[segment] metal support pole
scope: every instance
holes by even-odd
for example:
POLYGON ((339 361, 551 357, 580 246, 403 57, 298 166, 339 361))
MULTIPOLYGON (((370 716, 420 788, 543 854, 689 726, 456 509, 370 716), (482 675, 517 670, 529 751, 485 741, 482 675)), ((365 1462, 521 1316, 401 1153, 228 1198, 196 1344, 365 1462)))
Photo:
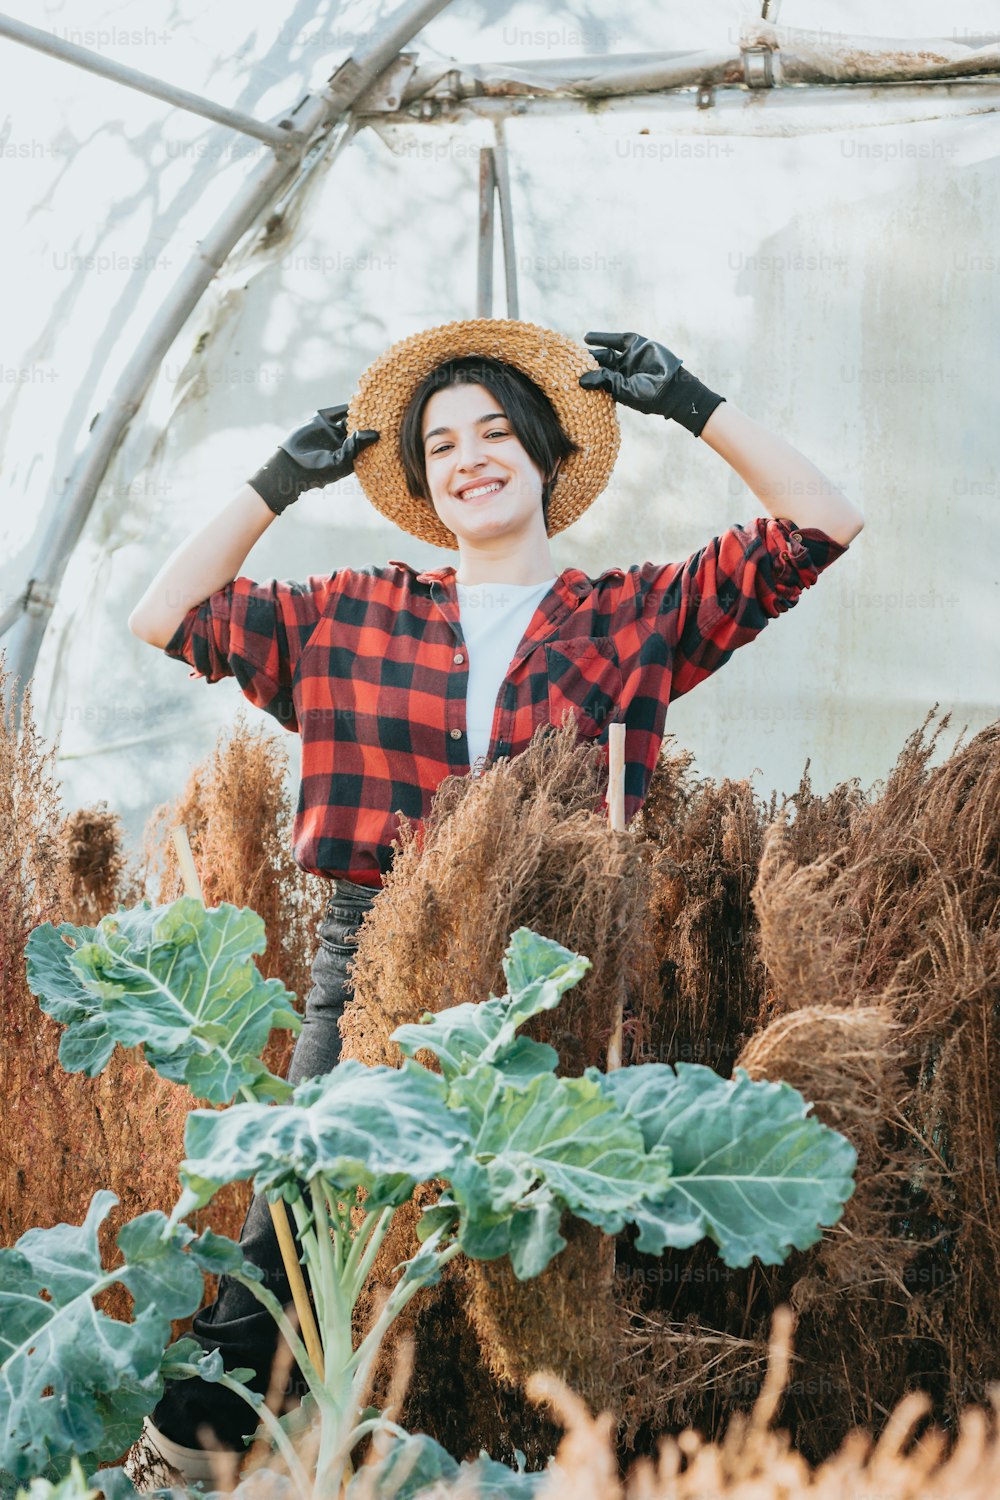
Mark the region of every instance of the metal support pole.
POLYGON ((276 125, 261 121, 118 62, 0 13, 0 35, 175 106, 262 140, 281 150, 287 150, 300 137, 276 125))
POLYGON ((493 257, 495 228, 494 213, 494 192, 496 181, 493 147, 482 147, 479 156, 479 229, 477 275, 476 314, 478 318, 492 318, 493 272, 493 257))
POLYGON ((502 119, 498 118, 494 123, 496 140, 494 148, 494 172, 500 209, 507 315, 511 319, 517 319, 519 315, 517 272, 514 244, 514 231, 508 167, 508 155, 502 119))
POLYGON ((516 265, 514 250, 513 225, 506 152, 502 119, 495 122, 496 145, 481 148, 479 159, 479 230, 477 272, 476 317, 492 318, 495 226, 495 204, 499 201, 500 210, 507 318, 519 318, 516 265))
POLYGON ((16 640, 9 666, 16 722, 20 727, 24 688, 31 678, 66 566, 83 530, 106 470, 164 357, 213 278, 236 245, 291 180, 309 143, 342 122, 336 145, 353 132, 347 114, 353 104, 397 56, 402 49, 451 0, 409 0, 385 29, 370 37, 361 51, 338 67, 325 88, 307 95, 281 119, 288 120, 291 147, 258 164, 208 234, 156 313, 91 428, 88 444, 76 461, 66 485, 63 504, 51 520, 37 550, 34 569, 15 609, 7 608, 0 623, 7 627, 17 618, 16 640))

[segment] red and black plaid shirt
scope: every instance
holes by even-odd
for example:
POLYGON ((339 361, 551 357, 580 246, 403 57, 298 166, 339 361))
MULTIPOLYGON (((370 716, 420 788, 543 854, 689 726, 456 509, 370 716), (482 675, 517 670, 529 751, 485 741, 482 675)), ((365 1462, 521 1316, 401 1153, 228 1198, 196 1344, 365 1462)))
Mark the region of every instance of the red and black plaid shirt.
MULTIPOLYGON (((465 714, 468 668, 452 565, 420 571, 401 561, 294 582, 237 578, 188 612, 164 650, 212 683, 233 675, 247 698, 302 738, 301 786, 293 831, 294 858, 306 871, 378 888, 390 866, 400 811, 419 823, 443 777, 470 772, 465 714)), ((576 716, 581 736, 607 744, 608 723, 626 724, 625 817, 628 822, 644 800, 656 762, 669 703, 707 678, 797 599, 847 548, 816 528, 796 530, 793 521, 763 516, 716 536, 684 562, 611 568, 594 579, 574 567, 563 571, 537 608, 500 688, 487 759, 519 754, 541 722, 559 725, 567 708, 576 716)))

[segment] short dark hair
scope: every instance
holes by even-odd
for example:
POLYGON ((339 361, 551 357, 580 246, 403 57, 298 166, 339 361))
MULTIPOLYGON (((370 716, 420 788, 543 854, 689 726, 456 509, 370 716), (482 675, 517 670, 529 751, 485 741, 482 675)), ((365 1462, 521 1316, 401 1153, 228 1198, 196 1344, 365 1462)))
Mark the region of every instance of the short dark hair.
POLYGON ((579 445, 566 434, 548 396, 531 378, 515 367, 490 357, 473 355, 453 358, 439 365, 423 378, 411 398, 403 417, 400 435, 400 452, 410 494, 430 502, 421 425, 426 404, 434 392, 459 384, 479 384, 489 391, 503 409, 518 439, 543 476, 542 498, 543 520, 548 530, 548 511, 555 478, 549 477, 558 462, 579 451, 579 445))

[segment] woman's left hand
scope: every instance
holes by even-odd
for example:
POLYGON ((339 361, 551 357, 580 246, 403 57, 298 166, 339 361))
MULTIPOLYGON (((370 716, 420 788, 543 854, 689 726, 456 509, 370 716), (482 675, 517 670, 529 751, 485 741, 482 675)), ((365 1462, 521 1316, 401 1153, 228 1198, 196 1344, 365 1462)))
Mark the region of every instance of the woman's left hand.
POLYGON ((711 391, 683 367, 682 359, 665 346, 634 332, 616 333, 587 332, 585 342, 598 346, 592 351, 601 368, 586 372, 578 379, 581 388, 606 390, 618 402, 640 412, 659 415, 676 421, 698 437, 710 415, 726 398, 711 391))

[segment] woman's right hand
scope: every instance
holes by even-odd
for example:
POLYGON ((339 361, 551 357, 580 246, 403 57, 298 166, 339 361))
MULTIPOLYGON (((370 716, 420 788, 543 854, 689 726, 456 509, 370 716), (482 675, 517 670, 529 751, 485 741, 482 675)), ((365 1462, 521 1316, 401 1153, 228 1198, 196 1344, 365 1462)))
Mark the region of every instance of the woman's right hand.
POLYGON ((356 455, 363 448, 378 440, 380 434, 374 430, 356 431, 348 435, 346 428, 347 402, 337 406, 319 409, 314 417, 283 440, 272 457, 248 482, 274 513, 279 515, 306 490, 323 487, 353 472, 356 455))

